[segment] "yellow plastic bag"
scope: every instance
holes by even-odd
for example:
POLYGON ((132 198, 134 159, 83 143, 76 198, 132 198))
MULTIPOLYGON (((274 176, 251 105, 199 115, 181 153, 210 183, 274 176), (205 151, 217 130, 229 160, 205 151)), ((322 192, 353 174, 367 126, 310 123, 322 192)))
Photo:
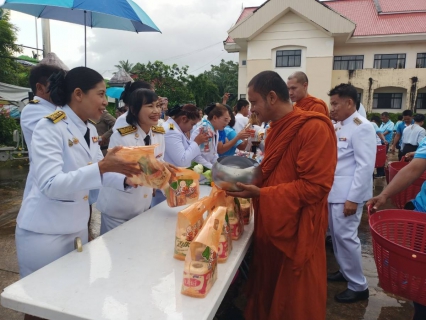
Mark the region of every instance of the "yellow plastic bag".
MULTIPOLYGON (((232 250, 232 243, 231 230, 229 222, 228 212, 226 212, 223 226, 221 234, 219 243, 218 256, 218 262, 222 263, 226 262, 232 250)), ((209 217, 216 207, 221 206, 226 206, 226 193, 222 190, 219 189, 213 185, 209 198, 209 203, 206 203, 207 210, 209 217)))
POLYGON ((175 235, 175 241, 174 258, 180 260, 184 260, 190 245, 201 229, 203 225, 204 221, 203 215, 206 210, 206 204, 207 196, 197 202, 182 210, 178 214, 175 235))
POLYGON ((200 232, 191 244, 187 255, 186 255, 183 280, 181 293, 192 297, 203 298, 207 295, 217 278, 217 266, 219 243, 221 233, 225 219, 226 207, 217 207, 208 219, 200 232))
POLYGON ((194 203, 198 201, 200 192, 199 185, 199 181, 200 175, 190 169, 180 168, 175 174, 172 181, 170 181, 168 186, 165 191, 166 195, 167 203, 169 207, 175 207, 194 203))

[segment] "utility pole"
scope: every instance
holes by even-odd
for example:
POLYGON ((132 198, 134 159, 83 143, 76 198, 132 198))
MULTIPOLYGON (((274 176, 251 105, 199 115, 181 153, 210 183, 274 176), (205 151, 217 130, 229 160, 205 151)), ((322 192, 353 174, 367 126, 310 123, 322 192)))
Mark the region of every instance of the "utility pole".
POLYGON ((42 29, 43 49, 43 57, 44 57, 49 53, 51 52, 50 31, 50 20, 46 19, 42 19, 41 21, 42 29))

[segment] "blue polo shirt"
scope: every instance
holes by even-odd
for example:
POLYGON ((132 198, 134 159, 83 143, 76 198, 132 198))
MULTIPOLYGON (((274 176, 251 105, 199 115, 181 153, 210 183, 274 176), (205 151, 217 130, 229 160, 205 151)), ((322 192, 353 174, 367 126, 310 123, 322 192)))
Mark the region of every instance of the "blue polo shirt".
POLYGON ((387 131, 389 132, 389 133, 385 135, 385 137, 386 141, 390 144, 392 140, 394 127, 394 123, 391 121, 389 119, 387 123, 382 122, 381 126, 380 127, 381 132, 383 133, 387 131))
MULTIPOLYGON (((415 211, 423 212, 426 213, 426 182, 424 182, 422 186, 421 190, 417 195, 413 203, 415 207, 415 211)), ((421 142, 416 152, 415 153, 414 158, 422 159, 426 159, 426 138, 424 138, 421 142)))
MULTIPOLYGON (((400 134, 400 139, 398 143, 399 147, 401 145, 403 133, 404 130, 407 126, 403 120, 397 127, 395 132, 400 134)), ((414 124, 414 120, 412 120, 411 124, 414 124)))
MULTIPOLYGON (((226 138, 229 142, 230 141, 235 138, 237 134, 235 130, 232 128, 228 126, 222 131, 219 131, 219 141, 223 142, 221 143, 226 143, 226 138)), ((236 148, 243 142, 242 140, 238 140, 236 144, 230 149, 226 152, 222 154, 219 154, 220 157, 224 156, 235 155, 236 148)))

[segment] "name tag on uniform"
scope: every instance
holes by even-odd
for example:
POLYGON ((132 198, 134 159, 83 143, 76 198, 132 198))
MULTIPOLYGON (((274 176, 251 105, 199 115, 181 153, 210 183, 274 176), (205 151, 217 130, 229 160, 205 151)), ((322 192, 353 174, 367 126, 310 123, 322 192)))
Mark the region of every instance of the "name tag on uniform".
POLYGON ((347 141, 347 139, 345 138, 339 138, 339 141, 347 141))

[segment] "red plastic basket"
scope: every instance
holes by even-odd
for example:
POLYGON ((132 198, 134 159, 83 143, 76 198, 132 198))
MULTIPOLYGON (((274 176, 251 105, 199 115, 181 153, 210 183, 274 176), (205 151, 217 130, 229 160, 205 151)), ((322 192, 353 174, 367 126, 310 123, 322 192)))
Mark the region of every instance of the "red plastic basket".
POLYGON ((373 241, 374 256, 381 287, 386 291, 416 302, 426 306, 426 214, 413 211, 393 209, 380 211, 370 216, 369 223, 373 241))
MULTIPOLYGON (((411 185, 406 189, 395 195, 391 197, 391 201, 393 205, 400 209, 403 209, 405 205, 408 201, 413 200, 420 191, 423 183, 426 181, 426 173, 422 173, 424 174, 419 178, 411 185)), ((402 168, 409 164, 409 162, 399 161, 401 162, 393 162, 389 164, 389 183, 402 168)))
POLYGON ((377 146, 376 157, 375 168, 381 168, 385 166, 386 158, 386 146, 380 145, 377 146))

